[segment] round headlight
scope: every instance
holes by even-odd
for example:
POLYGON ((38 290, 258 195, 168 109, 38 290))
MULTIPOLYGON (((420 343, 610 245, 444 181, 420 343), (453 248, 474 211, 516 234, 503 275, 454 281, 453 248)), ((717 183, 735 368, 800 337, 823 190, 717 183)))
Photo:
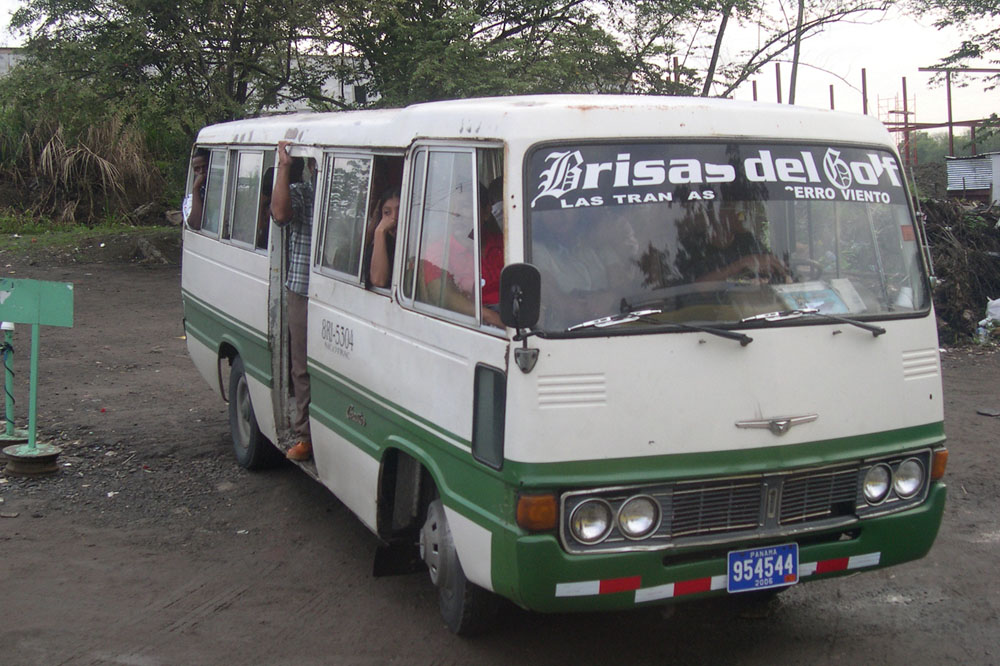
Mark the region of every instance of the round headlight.
POLYGON ((595 499, 590 499, 583 502, 573 510, 570 520, 570 528, 573 535, 577 540, 585 544, 596 544, 605 538, 611 530, 612 512, 610 505, 603 500, 595 499))
POLYGON ((876 504, 884 500, 888 493, 890 488, 891 478, 891 472, 888 466, 884 464, 878 464, 869 469, 864 478, 863 493, 867 501, 872 504, 876 504))
POLYGON ((904 499, 908 499, 914 496, 922 488, 924 477, 924 471, 923 467, 917 459, 911 458, 902 462, 897 468, 893 477, 893 487, 898 496, 904 499))
POLYGON ((649 536, 657 527, 659 523, 659 505, 653 498, 646 496, 637 496, 630 499, 621 506, 617 517, 619 529, 628 539, 639 539, 649 536))

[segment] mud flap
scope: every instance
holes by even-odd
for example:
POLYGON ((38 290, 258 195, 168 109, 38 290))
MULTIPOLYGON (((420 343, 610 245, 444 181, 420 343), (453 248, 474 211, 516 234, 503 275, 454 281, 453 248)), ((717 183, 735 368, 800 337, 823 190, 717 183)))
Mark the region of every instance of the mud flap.
POLYGON ((373 565, 373 576, 378 577, 410 574, 424 571, 427 567, 421 559, 417 544, 413 543, 397 542, 399 543, 384 543, 379 545, 376 550, 373 565))

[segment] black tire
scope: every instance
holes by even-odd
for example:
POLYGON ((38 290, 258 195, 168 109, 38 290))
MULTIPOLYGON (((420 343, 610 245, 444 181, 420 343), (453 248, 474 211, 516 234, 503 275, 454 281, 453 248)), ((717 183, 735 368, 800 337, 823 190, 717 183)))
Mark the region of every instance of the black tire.
POLYGON ((229 385, 229 419, 235 456, 239 465, 247 469, 254 470, 263 469, 275 466, 281 459, 280 453, 259 429, 251 401, 243 363, 240 357, 236 356, 232 362, 229 385))
POLYGON ((468 581, 461 566, 454 545, 441 500, 439 498, 432 501, 428 508, 426 520, 421 533, 421 554, 430 572, 432 582, 438 587, 440 611, 447 627, 452 633, 462 636, 474 636, 482 633, 491 627, 499 609, 499 599, 495 594, 468 581))

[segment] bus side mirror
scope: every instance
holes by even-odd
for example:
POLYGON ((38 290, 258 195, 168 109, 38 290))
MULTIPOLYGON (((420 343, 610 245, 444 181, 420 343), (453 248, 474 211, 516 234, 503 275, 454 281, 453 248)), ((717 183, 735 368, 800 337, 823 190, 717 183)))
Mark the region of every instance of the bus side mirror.
POLYGON ((540 275, 538 269, 530 264, 518 263, 508 265, 503 268, 500 278, 500 314, 502 322, 507 326, 519 330, 532 328, 538 322, 540 310, 540 275))

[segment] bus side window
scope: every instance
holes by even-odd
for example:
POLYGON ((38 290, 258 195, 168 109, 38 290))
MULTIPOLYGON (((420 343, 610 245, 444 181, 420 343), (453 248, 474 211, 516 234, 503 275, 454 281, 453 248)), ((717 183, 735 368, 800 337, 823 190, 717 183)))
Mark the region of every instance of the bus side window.
MULTIPOLYGON (((366 287, 383 288, 388 289, 392 280, 392 274, 396 247, 395 242, 398 230, 398 222, 403 213, 397 208, 401 191, 403 158, 399 156, 375 155, 373 162, 367 220, 363 246, 364 250, 362 262, 362 279, 366 287), (390 232, 383 228, 384 234, 376 244, 376 230, 383 222, 383 213, 392 210, 393 199, 396 203, 396 216, 397 228, 390 232), (385 275, 385 266, 388 262, 388 276, 385 275), (377 267, 373 276, 373 264, 377 267)), ((390 227, 392 221, 385 221, 390 227)))
POLYGON ((499 316, 499 278, 504 265, 504 213, 503 150, 490 148, 477 150, 477 173, 480 183, 479 219, 480 269, 481 301, 481 316, 483 323, 500 328, 504 327, 499 316))
POLYGON ((404 296, 412 301, 414 294, 416 259, 424 202, 426 166, 428 150, 423 147, 412 156, 412 173, 410 182, 408 223, 407 240, 407 248, 403 268, 404 272, 402 284, 404 296))
POLYGON ((324 233, 320 254, 320 262, 322 267, 350 275, 356 278, 360 276, 366 221, 367 202, 372 161, 370 157, 326 155, 327 182, 325 206, 323 214, 324 233))
POLYGON ((204 213, 202 224, 202 231, 212 235, 218 235, 222 213, 226 171, 227 150, 212 150, 211 154, 208 177, 206 185, 204 213))
POLYGON ((231 239, 238 243, 254 247, 256 242, 257 227, 260 205, 260 190, 262 177, 263 155, 260 151, 241 151, 236 156, 236 162, 230 188, 232 192, 231 239))
POLYGON ((429 154, 425 192, 416 276, 417 300, 432 306, 471 316, 475 314, 475 291, 477 287, 475 257, 476 185, 473 168, 473 155, 469 152, 456 152, 432 150, 429 154))
MULTIPOLYGON (((257 217, 255 247, 260 250, 266 250, 268 246, 269 235, 271 224, 270 207, 274 178, 275 166, 268 166, 264 171, 261 183, 257 217)), ((265 151, 264 160, 265 165, 274 164, 275 151, 265 151)))

